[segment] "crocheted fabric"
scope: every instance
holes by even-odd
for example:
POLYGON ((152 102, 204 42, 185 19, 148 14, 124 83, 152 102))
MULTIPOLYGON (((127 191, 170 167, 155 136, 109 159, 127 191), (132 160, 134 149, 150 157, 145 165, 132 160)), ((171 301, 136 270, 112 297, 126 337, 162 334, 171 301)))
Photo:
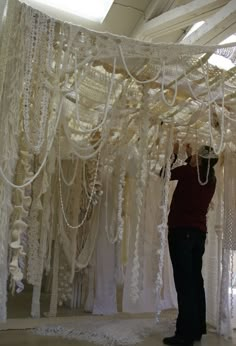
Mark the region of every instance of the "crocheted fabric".
MULTIPOLYGON (((110 172, 114 202, 105 198, 105 211, 108 204, 113 206, 112 220, 106 222, 106 234, 111 242, 126 242, 129 238, 125 220, 128 216, 134 218, 134 252, 125 254, 132 257, 131 291, 134 300, 138 299, 143 285, 143 242, 142 217, 149 203, 145 198, 150 172, 157 173, 161 166, 167 165, 167 171, 161 196, 157 202, 161 217, 158 228, 160 241, 154 257, 158 258, 155 289, 160 296, 168 209, 170 155, 173 143, 177 138, 182 144, 192 142, 195 151, 203 144, 212 145, 215 155, 220 155, 226 146, 235 153, 236 119, 231 107, 235 102, 236 75, 233 70, 223 71, 209 64, 208 57, 213 53, 226 57, 236 64, 235 44, 218 46, 192 46, 177 44, 152 44, 110 34, 91 31, 81 27, 58 21, 18 1, 8 1, 1 24, 0 41, 0 199, 0 320, 6 320, 8 246, 10 242, 10 269, 12 288, 23 289, 21 278, 26 278, 34 287, 32 315, 40 316, 39 306, 42 278, 45 271, 52 277, 50 315, 56 315, 57 305, 69 300, 75 274, 87 267, 96 246, 97 229, 94 225, 100 217, 97 206, 105 189, 101 182, 110 172), (133 207, 129 205, 126 185, 128 173, 127 162, 133 158, 136 164, 133 207), (12 188, 18 188, 18 193, 12 193, 12 188), (136 211, 131 216, 128 207, 136 211)), ((223 244, 226 269, 229 257, 235 248, 235 241, 232 231, 235 218, 233 190, 228 195, 225 189, 224 221, 225 236, 223 244)), ((231 175, 230 179, 234 188, 235 182, 231 175)), ((228 295, 224 287, 222 294, 228 295)), ((227 269, 224 278, 227 283, 227 269)), ((225 186, 230 182, 225 178, 225 186)), ((117 263, 117 271, 122 263, 117 263)))
POLYGON ((165 336, 168 332, 173 333, 173 323, 166 321, 156 325, 154 319, 115 319, 95 320, 91 318, 82 318, 79 323, 64 323, 60 325, 48 326, 43 326, 33 331, 38 335, 51 336, 59 336, 67 339, 82 340, 91 342, 102 345, 133 345, 141 342, 148 336, 153 333, 159 333, 165 336))

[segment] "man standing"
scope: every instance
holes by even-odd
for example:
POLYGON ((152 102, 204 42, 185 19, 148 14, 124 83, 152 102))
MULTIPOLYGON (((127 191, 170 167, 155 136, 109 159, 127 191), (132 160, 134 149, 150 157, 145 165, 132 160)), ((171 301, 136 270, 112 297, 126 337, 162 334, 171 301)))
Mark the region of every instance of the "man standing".
MULTIPOLYGON (((194 341, 201 340, 202 335, 206 333, 206 309, 204 283, 201 271, 202 269, 202 259, 205 249, 205 243, 207 230, 206 217, 209 205, 215 192, 216 180, 213 167, 217 163, 218 159, 211 147, 203 145, 195 155, 191 155, 192 151, 190 145, 186 145, 186 150, 188 157, 186 164, 175 168, 171 170, 171 180, 177 180, 178 182, 172 198, 168 220, 168 226, 169 230, 168 237, 169 248, 173 271, 178 303, 178 314, 175 335, 171 337, 167 337, 163 339, 163 343, 167 345, 173 345, 192 346, 194 341)), ((175 160, 177 157, 179 146, 177 142, 174 146, 175 160)))

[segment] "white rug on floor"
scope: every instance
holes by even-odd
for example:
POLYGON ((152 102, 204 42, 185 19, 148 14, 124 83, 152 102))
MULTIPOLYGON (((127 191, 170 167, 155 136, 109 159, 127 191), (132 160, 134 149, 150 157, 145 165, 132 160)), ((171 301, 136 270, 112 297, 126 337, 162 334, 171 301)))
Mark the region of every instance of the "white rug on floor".
POLYGON ((91 318, 84 318, 82 321, 72 322, 54 325, 42 326, 34 330, 34 334, 48 336, 53 336, 62 337, 68 339, 82 340, 92 342, 103 345, 133 345, 142 342, 144 338, 154 333, 166 334, 169 330, 173 328, 173 323, 166 321, 162 321, 157 324, 154 319, 117 319, 95 320, 91 318))

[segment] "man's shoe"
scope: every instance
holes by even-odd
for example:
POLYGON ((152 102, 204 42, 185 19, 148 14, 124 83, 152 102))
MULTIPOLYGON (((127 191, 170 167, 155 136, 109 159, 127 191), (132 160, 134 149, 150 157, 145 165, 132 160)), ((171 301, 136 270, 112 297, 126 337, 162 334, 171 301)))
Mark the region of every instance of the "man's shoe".
POLYGON ((185 340, 184 339, 180 337, 175 335, 176 336, 168 337, 167 337, 163 339, 163 343, 167 345, 178 346, 193 346, 193 341, 185 340))

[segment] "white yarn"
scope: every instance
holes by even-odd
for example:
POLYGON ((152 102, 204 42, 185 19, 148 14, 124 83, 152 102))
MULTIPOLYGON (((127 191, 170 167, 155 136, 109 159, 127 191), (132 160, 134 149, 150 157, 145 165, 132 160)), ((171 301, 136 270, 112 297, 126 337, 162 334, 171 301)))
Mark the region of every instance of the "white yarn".
MULTIPOLYGON (((86 220, 91 206, 95 191, 95 186, 97 179, 98 169, 100 161, 100 152, 99 152, 97 161, 96 165, 96 169, 95 171, 93 184, 91 192, 85 214, 81 222, 76 225, 72 225, 70 224, 66 215, 66 214, 63 201, 62 190, 60 172, 60 166, 58 162, 59 170, 59 176, 58 174, 59 181, 59 185, 60 201, 62 214, 65 222, 68 228, 74 229, 81 228, 86 220)), ((60 151, 60 137, 58 141, 59 149, 59 153, 60 151)))

